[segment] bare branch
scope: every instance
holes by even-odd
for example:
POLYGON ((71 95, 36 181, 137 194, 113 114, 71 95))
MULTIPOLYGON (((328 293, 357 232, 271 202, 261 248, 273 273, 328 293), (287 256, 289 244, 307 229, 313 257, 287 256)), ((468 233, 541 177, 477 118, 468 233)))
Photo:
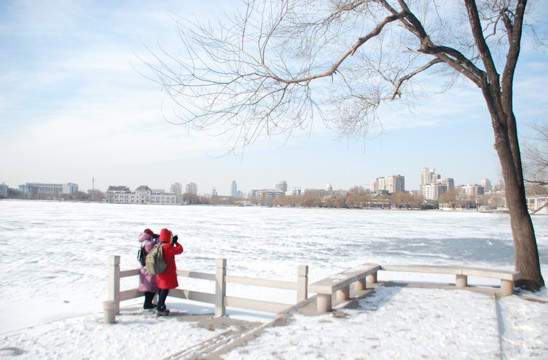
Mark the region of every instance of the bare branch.
POLYGON ((542 124, 534 124, 530 126, 534 135, 527 139, 522 146, 524 158, 524 169, 526 182, 543 186, 548 185, 548 125, 542 124))
POLYGON ((375 29, 365 36, 358 39, 358 41, 349 49, 325 72, 312 75, 311 76, 293 79, 285 79, 280 77, 269 71, 269 72, 274 79, 278 81, 286 84, 303 83, 307 83, 313 80, 326 77, 329 77, 335 74, 341 65, 349 56, 353 56, 357 50, 369 40, 379 35, 384 27, 389 23, 399 20, 404 14, 396 14, 398 15, 387 16, 382 22, 377 25, 375 29))
POLYGON ((480 55, 489 77, 489 81, 490 85, 495 87, 494 91, 498 91, 499 78, 498 73, 489 48, 484 37, 477 7, 474 0, 465 0, 465 3, 471 26, 472 33, 480 55))
POLYGON ((394 92, 392 96, 392 100, 393 99, 397 96, 401 96, 401 94, 399 91, 400 88, 404 82, 409 80, 410 79, 414 76, 424 71, 425 71, 434 65, 442 62, 444 62, 440 59, 437 58, 432 60, 423 66, 419 68, 407 75, 399 79, 398 83, 396 84, 394 92))
POLYGON ((186 56, 168 54, 162 50, 162 59, 154 53, 157 64, 153 68, 164 90, 178 106, 181 123, 200 130, 213 129, 215 125, 224 125, 224 130, 218 130, 218 134, 231 132, 246 145, 261 134, 261 128, 267 135, 275 133, 290 133, 293 128, 303 128, 312 123, 312 114, 317 113, 325 122, 332 111, 320 111, 325 105, 364 106, 365 111, 347 112, 349 121, 366 121, 382 101, 391 100, 401 97, 403 85, 438 64, 444 63, 479 86, 485 83, 485 72, 475 65, 476 57, 468 57, 455 47, 435 44, 425 27, 405 0, 339 0, 334 2, 333 8, 325 9, 325 17, 311 18, 298 14, 297 7, 302 5, 301 12, 313 8, 318 11, 316 3, 283 1, 276 3, 249 0, 242 15, 229 24, 220 23, 218 28, 191 23, 180 24, 180 34, 186 56), (376 70, 369 48, 383 43, 385 37, 404 30, 418 40, 416 49, 410 51, 420 56, 425 55, 432 57, 425 63, 419 60, 379 70, 386 65, 379 62, 376 70), (344 33, 338 32, 337 22, 346 23, 351 15, 358 25, 368 30, 343 51, 343 42, 330 44, 326 39, 336 39, 344 33), (347 90, 347 95, 335 96, 331 94, 322 95, 315 84, 322 79, 347 90), (338 53, 330 48, 336 49, 340 55, 331 64, 326 55, 332 58, 338 53), (367 67, 351 68, 360 61, 367 67), (387 25, 399 23, 401 27, 387 25), (332 26, 336 33, 330 33, 332 26))

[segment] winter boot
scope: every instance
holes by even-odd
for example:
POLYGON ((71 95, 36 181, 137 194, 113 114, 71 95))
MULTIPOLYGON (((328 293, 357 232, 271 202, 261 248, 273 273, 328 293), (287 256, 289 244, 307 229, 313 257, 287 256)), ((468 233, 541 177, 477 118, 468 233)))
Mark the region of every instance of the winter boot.
POLYGON ((155 314, 158 316, 167 316, 169 314, 169 310, 165 306, 157 308, 155 314))
POLYGON ((152 303, 155 293, 151 292, 145 292, 145 299, 144 303, 143 308, 148 310, 149 309, 154 309, 156 306, 157 305, 152 303))

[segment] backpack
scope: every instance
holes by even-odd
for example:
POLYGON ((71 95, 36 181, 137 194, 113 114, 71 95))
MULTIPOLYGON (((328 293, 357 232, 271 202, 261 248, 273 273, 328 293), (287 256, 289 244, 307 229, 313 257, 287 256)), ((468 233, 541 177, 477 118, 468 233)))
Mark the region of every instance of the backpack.
POLYGON ((155 245, 153 249, 147 254, 146 259, 146 263, 147 271, 151 274, 155 275, 160 274, 166 271, 169 263, 170 258, 166 264, 163 255, 163 244, 159 244, 155 245))
POLYGON ((146 264, 146 257, 147 253, 145 249, 146 241, 142 242, 137 254, 137 260, 140 262, 141 266, 145 266, 146 264))

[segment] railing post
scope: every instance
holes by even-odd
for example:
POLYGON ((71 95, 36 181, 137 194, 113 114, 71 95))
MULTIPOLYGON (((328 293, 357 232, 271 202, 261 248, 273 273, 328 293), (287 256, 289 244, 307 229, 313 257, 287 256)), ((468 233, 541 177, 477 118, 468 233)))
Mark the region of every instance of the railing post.
POLYGON ((319 313, 323 313, 328 312, 332 310, 332 294, 317 294, 317 310, 319 313))
POLYGON ((349 298, 350 290, 350 286, 346 286, 336 291, 336 297, 337 301, 341 301, 348 300, 349 298))
POLYGON ((221 317, 225 315, 226 309, 225 305, 226 287, 226 259, 220 258, 216 260, 216 281, 215 304, 215 317, 221 317))
POLYGON ((109 301, 113 301, 117 303, 116 308, 116 314, 120 313, 119 312, 120 294, 120 256, 109 256, 109 275, 108 298, 109 301))
POLYGON ((467 287, 467 275, 460 274, 456 274, 456 287, 459 288, 463 288, 467 287))
POLYGON ((308 299, 308 266, 306 265, 299 265, 298 270, 297 293, 297 303, 308 299))
POLYGON ((367 283, 366 278, 361 278, 363 279, 360 279, 355 282, 354 283, 354 290, 357 291, 362 291, 367 289, 367 283))
POLYGON ((109 256, 109 264, 108 277, 109 281, 108 286, 108 297, 107 301, 104 301, 103 304, 104 315, 103 320, 104 323, 115 323, 115 316, 119 313, 120 295, 120 256, 109 256))
POLYGON ((514 281, 501 279, 501 290, 500 295, 503 296, 508 296, 513 295, 514 291, 514 283, 512 282, 514 281))

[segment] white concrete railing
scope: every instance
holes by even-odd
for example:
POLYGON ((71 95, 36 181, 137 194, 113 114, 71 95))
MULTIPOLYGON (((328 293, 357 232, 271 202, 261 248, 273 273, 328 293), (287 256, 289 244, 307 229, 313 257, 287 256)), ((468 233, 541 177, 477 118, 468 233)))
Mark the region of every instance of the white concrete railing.
POLYGON ((377 272, 382 271, 416 273, 430 273, 455 275, 455 288, 464 288, 468 287, 468 276, 472 276, 488 278, 495 278, 500 280, 500 291, 498 291, 498 296, 508 296, 513 294, 514 290, 514 281, 521 279, 521 274, 516 271, 499 270, 458 266, 409 265, 383 265, 371 263, 365 263, 360 267, 342 272, 328 277, 311 284, 309 288, 310 292, 317 294, 317 311, 321 313, 327 312, 332 310, 333 297, 338 302, 348 300, 350 292, 350 286, 353 285, 355 290, 365 290, 368 284, 377 283, 377 272))
MULTIPOLYGON (((226 295, 226 289, 227 283, 232 283, 263 287, 296 290, 297 294, 297 303, 307 300, 309 291, 317 294, 317 311, 321 313, 331 311, 333 296, 337 302, 349 299, 350 285, 354 285, 354 290, 365 290, 368 283, 376 283, 378 271, 450 274, 455 276, 455 288, 464 288, 468 286, 468 276, 491 278, 496 278, 500 280, 499 296, 507 296, 513 294, 515 281, 521 278, 521 274, 516 271, 497 270, 469 267, 453 266, 411 265, 393 265, 365 263, 361 267, 341 272, 308 285, 308 266, 302 264, 298 268, 298 278, 296 282, 260 279, 226 275, 226 259, 217 259, 216 273, 212 274, 182 270, 177 271, 178 276, 214 281, 216 285, 214 294, 182 289, 174 289, 170 291, 170 296, 208 303, 215 304, 215 317, 225 316, 227 306, 252 310, 276 313, 282 312, 293 305, 236 297, 226 295)), ((105 311, 104 322, 109 323, 115 322, 115 315, 119 313, 119 305, 121 301, 136 298, 143 296, 136 288, 120 291, 120 278, 139 275, 139 269, 120 271, 120 256, 111 256, 109 260, 109 277, 108 300, 102 303, 105 311)))
MULTIPOLYGON (((293 290, 297 292, 296 301, 298 303, 308 298, 308 265, 302 265, 298 266, 298 278, 296 282, 287 281, 271 280, 226 275, 226 259, 216 259, 216 273, 212 274, 185 270, 177 270, 178 276, 204 280, 215 281, 215 294, 177 288, 170 291, 168 296, 214 304, 215 306, 215 317, 220 317, 226 315, 226 306, 258 311, 278 313, 293 305, 266 301, 230 296, 226 295, 227 283, 234 283, 252 286, 293 290)), ((103 302, 105 323, 114 323, 116 314, 119 314, 121 301, 137 298, 144 295, 135 288, 121 291, 120 286, 120 279, 125 277, 138 276, 140 269, 120 271, 120 256, 109 256, 109 269, 108 300, 103 302)))

